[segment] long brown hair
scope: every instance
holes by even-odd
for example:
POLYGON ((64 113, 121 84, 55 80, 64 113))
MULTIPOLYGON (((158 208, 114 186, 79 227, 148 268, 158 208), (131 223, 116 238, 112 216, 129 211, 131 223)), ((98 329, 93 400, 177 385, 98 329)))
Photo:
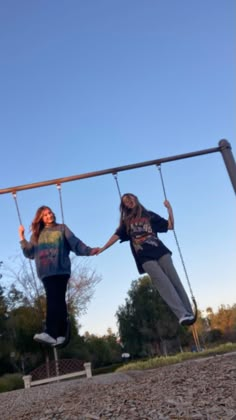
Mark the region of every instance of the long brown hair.
POLYGON ((50 207, 44 205, 40 207, 39 207, 31 224, 31 230, 34 238, 37 243, 38 241, 39 236, 45 225, 43 221, 43 214, 44 210, 50 210, 53 214, 54 218, 54 222, 56 222, 56 217, 54 213, 52 211, 50 207))
POLYGON ((138 217, 139 218, 143 214, 149 215, 148 214, 148 210, 139 202, 138 197, 131 193, 126 193, 121 196, 120 210, 120 225, 124 223, 126 226, 127 231, 128 231, 131 219, 138 217), (124 205, 123 200, 126 196, 130 196, 134 198, 136 202, 136 204, 134 208, 130 209, 124 205))

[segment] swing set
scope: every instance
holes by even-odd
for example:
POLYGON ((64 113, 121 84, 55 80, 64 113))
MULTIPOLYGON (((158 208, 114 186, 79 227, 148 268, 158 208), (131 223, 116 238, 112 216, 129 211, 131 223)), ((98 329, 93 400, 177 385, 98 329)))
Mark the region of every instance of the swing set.
MULTIPOLYGON (((62 222, 64 225, 64 215, 62 199, 61 186, 62 183, 109 174, 113 175, 117 187, 118 193, 121 199, 121 192, 118 180, 118 172, 149 166, 155 165, 159 171, 164 197, 167 200, 166 188, 164 182, 163 175, 161 169, 161 164, 169 162, 212 153, 221 152, 228 174, 235 192, 236 194, 236 166, 230 143, 224 139, 219 141, 218 147, 187 153, 139 163, 123 166, 87 173, 50 180, 44 181, 18 186, 0 189, 0 195, 10 193, 12 194, 15 202, 18 218, 21 225, 22 221, 17 200, 17 192, 30 189, 52 185, 56 185, 59 195, 62 222)), ((189 278, 177 236, 175 230, 173 230, 174 236, 176 243, 189 289, 194 308, 195 322, 197 318, 197 305, 194 296, 189 278)), ((70 337, 70 321, 68 317, 66 339, 62 344, 55 346, 59 348, 65 347, 69 343, 70 337)), ((200 351, 200 345, 196 330, 193 324, 192 328, 195 344, 198 351, 200 351)), ((29 259, 33 279, 35 279, 33 268, 30 260, 29 259)))

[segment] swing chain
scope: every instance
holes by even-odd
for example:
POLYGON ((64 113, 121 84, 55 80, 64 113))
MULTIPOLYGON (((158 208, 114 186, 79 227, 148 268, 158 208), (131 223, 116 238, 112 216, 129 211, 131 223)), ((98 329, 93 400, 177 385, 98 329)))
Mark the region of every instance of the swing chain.
MULTIPOLYGON (((40 297, 36 279, 35 274, 32 263, 32 262, 29 258, 29 264, 32 277, 34 284, 35 289, 37 294, 38 299, 40 297)), ((13 191, 12 193, 16 207, 18 217, 20 225, 24 225, 23 224, 19 208, 17 199, 17 195, 16 191, 13 191)), ((42 314, 43 314, 43 309, 39 299, 39 307, 42 314)))
POLYGON ((21 226, 22 225, 23 225, 20 213, 18 204, 17 199, 17 195, 16 191, 13 191, 12 193, 16 207, 17 212, 19 221, 21 226))
POLYGON ((60 206, 61 211, 62 223, 64 226, 64 215, 63 208, 62 197, 61 188, 61 184, 59 183, 57 184, 56 185, 56 186, 58 190, 59 194, 60 206))
MULTIPOLYGON (((176 243, 180 257, 184 271, 185 275, 189 288, 194 305, 196 306, 196 302, 194 297, 191 285, 189 278, 184 260, 182 253, 177 236, 174 226, 173 228, 173 232, 176 243)), ((158 164, 156 165, 159 171, 160 177, 164 195, 165 200, 167 200, 167 196, 165 186, 161 168, 161 166, 162 165, 158 164)))
POLYGON ((165 200, 167 200, 167 196, 165 188, 164 181, 161 168, 161 164, 158 164, 156 165, 159 171, 161 182, 163 190, 165 200))
POLYGON ((121 193, 118 180, 118 176, 116 172, 111 174, 113 175, 113 176, 115 180, 118 191, 120 198, 120 200, 122 196, 121 193))
MULTIPOLYGON (((56 186, 58 190, 59 194, 60 207, 61 211, 62 225, 63 223, 63 231, 65 235, 65 230, 64 215, 63 206, 62 195, 62 191, 61 184, 59 183, 57 183, 56 186)), ((70 298, 71 282, 68 283, 67 292, 67 303, 69 307, 70 302, 70 298)))

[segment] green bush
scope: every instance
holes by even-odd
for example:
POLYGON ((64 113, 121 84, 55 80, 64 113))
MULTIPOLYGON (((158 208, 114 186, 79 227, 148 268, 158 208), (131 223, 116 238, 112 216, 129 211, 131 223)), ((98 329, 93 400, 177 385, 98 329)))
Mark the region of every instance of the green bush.
POLYGON ((17 373, 13 373, 15 374, 6 374, 0 377, 0 393, 2 392, 6 392, 22 388, 24 388, 23 379, 22 380, 22 375, 17 373))

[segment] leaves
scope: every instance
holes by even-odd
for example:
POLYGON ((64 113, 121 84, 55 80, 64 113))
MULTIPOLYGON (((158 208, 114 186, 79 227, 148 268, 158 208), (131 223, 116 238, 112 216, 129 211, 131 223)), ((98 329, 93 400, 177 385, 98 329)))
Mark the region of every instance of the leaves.
POLYGON ((126 351, 132 354, 132 357, 154 355, 160 353, 161 349, 161 344, 165 340, 169 340, 176 337, 179 330, 179 326, 176 318, 170 310, 157 291, 153 289, 149 277, 145 275, 140 279, 133 281, 124 305, 119 307, 116 315, 118 320, 120 337, 126 351))

